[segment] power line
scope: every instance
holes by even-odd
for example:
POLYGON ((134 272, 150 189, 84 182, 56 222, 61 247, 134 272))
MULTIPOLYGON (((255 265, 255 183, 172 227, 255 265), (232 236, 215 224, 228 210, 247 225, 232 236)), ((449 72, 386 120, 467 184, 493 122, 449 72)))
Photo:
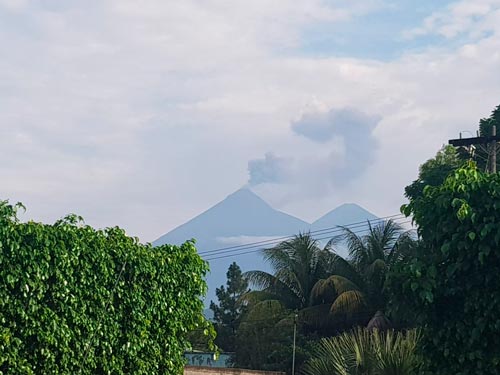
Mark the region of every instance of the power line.
MULTIPOLYGON (((203 255, 207 256, 206 260, 219 255, 223 254, 227 254, 236 253, 240 251, 252 249, 258 251, 266 247, 272 246, 283 242, 283 240, 279 238, 276 239, 270 240, 264 244, 256 243, 252 243, 252 242, 238 248, 233 248, 222 250, 222 249, 215 252, 214 250, 212 254, 208 254, 207 255, 205 251, 198 254, 203 255)), ((325 237, 314 238, 319 241, 326 239, 330 239, 337 236, 342 233, 345 228, 357 233, 361 231, 367 231, 371 227, 369 226, 375 224, 372 222, 362 225, 337 227, 333 227, 328 231, 321 233, 321 235, 329 235, 325 237)), ((411 222, 411 220, 401 221, 397 220, 403 220, 408 218, 402 217, 392 221, 398 225, 403 225, 411 222)), ((295 236, 287 237, 285 239, 291 239, 295 236)))
MULTIPOLYGON (((198 255, 204 255, 216 253, 220 254, 235 250, 239 250, 251 248, 258 246, 259 248, 267 245, 274 244, 293 238, 295 234, 286 236, 278 237, 266 240, 251 242, 244 244, 220 248, 199 252, 198 255)), ((329 233, 342 231, 342 227, 351 228, 362 227, 380 223, 389 220, 399 220, 407 218, 401 214, 396 214, 376 219, 363 221, 353 223, 342 226, 336 226, 308 232, 313 235, 317 234, 322 235, 329 233)))
MULTIPOLYGON (((224 251, 230 254, 220 255, 220 254, 225 252, 210 255, 204 260, 209 261, 227 258, 254 253, 261 251, 262 247, 255 249, 246 251, 242 251, 252 248, 255 248, 257 246, 252 246, 248 248, 238 249, 230 251, 224 251)), ((353 233, 358 234, 364 234, 369 232, 369 228, 363 228, 365 229, 358 228, 358 231, 353 231, 353 233)), ((329 236, 319 238, 315 239, 319 241, 332 238, 330 234, 329 236)), ((400 225, 411 223, 411 219, 406 221, 397 223, 400 225)), ((276 241, 274 244, 280 243, 282 241, 276 241)), ((267 245, 271 245, 274 243, 270 243, 267 245)))
MULTIPOLYGON (((228 258, 232 256, 237 256, 242 255, 249 254, 261 251, 264 248, 260 246, 249 246, 251 247, 241 249, 237 249, 233 252, 234 251, 226 251, 216 254, 212 254, 205 258, 203 258, 207 261, 215 260, 219 259, 228 258), (221 253, 225 253, 228 252, 229 254, 224 255, 220 255, 221 253), (254 250, 244 251, 243 250, 253 249, 254 250)), ((364 234, 369 232, 369 228, 358 228, 358 231, 351 231, 355 234, 364 234)), ((315 239, 319 241, 328 239, 332 239, 333 234, 330 234, 329 236, 317 238, 315 239)), ((398 223, 400 225, 411 223, 411 220, 398 223)), ((270 245, 275 245, 280 243, 282 241, 275 241, 277 242, 267 244, 270 245)))

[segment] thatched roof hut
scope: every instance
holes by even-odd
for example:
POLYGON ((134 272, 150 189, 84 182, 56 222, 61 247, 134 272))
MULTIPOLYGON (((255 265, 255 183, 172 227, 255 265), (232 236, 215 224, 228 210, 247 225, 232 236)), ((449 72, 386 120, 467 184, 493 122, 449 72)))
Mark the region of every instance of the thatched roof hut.
POLYGON ((381 312, 380 310, 375 313, 374 317, 370 320, 367 326, 368 329, 376 329, 380 331, 384 331, 389 329, 391 328, 391 324, 389 320, 387 318, 382 311, 381 312))

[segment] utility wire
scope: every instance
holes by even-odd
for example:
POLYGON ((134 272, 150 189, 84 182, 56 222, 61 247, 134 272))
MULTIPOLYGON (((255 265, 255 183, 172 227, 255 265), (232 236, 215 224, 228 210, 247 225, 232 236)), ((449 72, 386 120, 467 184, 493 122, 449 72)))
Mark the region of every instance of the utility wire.
MULTIPOLYGON (((349 224, 342 226, 337 226, 325 228, 318 230, 308 232, 309 234, 314 235, 323 235, 327 233, 334 232, 341 232, 345 226, 345 228, 355 228, 361 226, 362 227, 381 223, 385 221, 391 220, 395 221, 407 218, 402 214, 396 214, 376 219, 357 222, 349 224)), ((221 253, 228 252, 234 250, 239 250, 243 248, 250 248, 258 246, 260 247, 281 242, 292 238, 296 235, 294 234, 291 235, 273 238, 266 240, 251 242, 244 244, 214 249, 206 251, 202 251, 197 254, 204 255, 216 253, 221 253)))
MULTIPOLYGON (((257 246, 253 246, 246 248, 239 249, 228 251, 221 252, 217 254, 212 254, 205 258, 206 261, 210 261, 227 258, 243 255, 254 253, 258 252, 262 250, 262 246, 258 245, 257 246), (220 254, 225 252, 229 252, 229 254, 221 255, 220 254), (248 250, 249 249, 257 247, 260 247, 256 249, 248 250)), ((351 231, 355 234, 364 234, 369 232, 369 228, 363 228, 365 229, 358 228, 358 231, 351 231)), ((330 235, 325 237, 315 238, 319 241, 332 238, 332 235, 330 235)), ((411 219, 406 221, 397 223, 397 224, 402 225, 406 224, 411 223, 411 219)), ((269 245, 278 244, 282 241, 275 241, 277 242, 266 244, 269 245)))

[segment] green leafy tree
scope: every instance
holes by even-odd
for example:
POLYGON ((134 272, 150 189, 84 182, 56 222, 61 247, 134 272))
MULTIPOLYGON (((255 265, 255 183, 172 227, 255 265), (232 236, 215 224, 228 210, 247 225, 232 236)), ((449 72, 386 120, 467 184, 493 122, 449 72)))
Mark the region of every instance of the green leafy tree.
POLYGON ((392 270, 387 285, 391 300, 391 306, 397 310, 402 305, 415 312, 416 322, 424 327, 422 347, 428 373, 436 374, 481 375, 497 374, 500 363, 500 281, 498 274, 500 263, 500 174, 482 174, 474 165, 454 171, 440 186, 430 186, 425 188, 422 196, 412 199, 402 210, 408 215, 413 215, 422 243, 414 252, 412 261, 392 270))
POLYGON ((211 301, 210 308, 214 314, 214 320, 217 333, 217 337, 215 342, 219 347, 225 351, 233 352, 235 349, 235 333, 238 327, 242 314, 246 307, 241 303, 240 299, 244 293, 248 292, 248 282, 242 273, 241 268, 234 261, 229 267, 226 275, 227 279, 226 287, 222 286, 216 289, 216 293, 219 303, 217 304, 211 301))
POLYGON ((448 145, 439 150, 434 158, 428 160, 420 166, 417 180, 405 188, 405 195, 408 199, 413 200, 423 195, 423 191, 426 186, 436 186, 441 185, 448 176, 454 171, 461 167, 464 163, 464 159, 467 153, 459 152, 455 147, 448 145))
POLYGON ((214 330, 202 315, 203 304, 201 298, 207 289, 204 279, 208 266, 198 255, 192 241, 179 246, 167 245, 156 247, 139 243, 137 239, 126 236, 124 231, 117 227, 98 230, 83 224, 81 218, 71 215, 51 225, 32 222, 22 223, 16 218, 16 207, 0 201, 0 374, 180 374, 184 364, 183 352, 189 345, 186 334, 189 330, 200 329, 213 338, 214 330))
MULTIPOLYGON (((270 300, 262 302, 247 310, 237 332, 236 341, 236 350, 234 358, 235 367, 258 370, 277 371, 282 371, 290 374, 292 367, 294 316, 277 301, 270 300)), ((297 332, 296 345, 295 368, 299 369, 310 354, 310 339, 297 332)))

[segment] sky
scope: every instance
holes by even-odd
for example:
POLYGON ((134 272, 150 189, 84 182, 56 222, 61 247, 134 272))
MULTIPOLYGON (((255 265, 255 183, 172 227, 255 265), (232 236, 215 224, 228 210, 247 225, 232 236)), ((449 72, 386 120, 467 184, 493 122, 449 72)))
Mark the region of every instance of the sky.
POLYGON ((500 101, 500 0, 425 1, 395 0, 230 0, 146 0, 0 0, 0 199, 24 203, 27 209, 22 218, 51 223, 72 212, 83 216, 87 223, 97 227, 120 226, 143 241, 151 241, 205 210, 239 188, 247 186, 277 208, 310 222, 342 203, 354 202, 381 216, 396 214, 404 201, 403 188, 417 177, 418 166, 461 131, 475 132, 479 119, 487 116, 500 101))

